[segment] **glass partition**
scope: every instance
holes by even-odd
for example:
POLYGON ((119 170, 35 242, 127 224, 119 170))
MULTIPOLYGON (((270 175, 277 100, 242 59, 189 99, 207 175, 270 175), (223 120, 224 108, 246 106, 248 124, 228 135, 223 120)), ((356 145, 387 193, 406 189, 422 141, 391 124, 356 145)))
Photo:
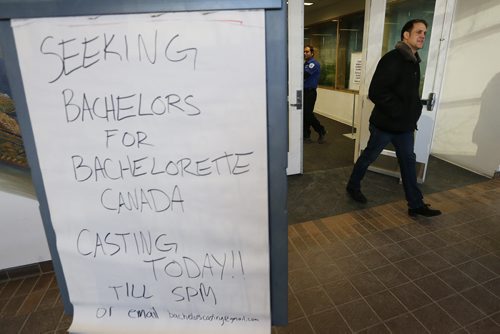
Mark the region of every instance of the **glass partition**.
POLYGON ((349 84, 351 76, 351 61, 353 53, 359 53, 362 51, 364 18, 364 12, 358 12, 306 27, 304 33, 304 45, 312 45, 315 49, 315 57, 319 62, 321 66, 321 71, 319 84, 322 88, 339 89, 350 89, 349 84))
POLYGON ((420 91, 421 93, 424 81, 425 69, 427 65, 427 61, 430 37, 431 34, 435 4, 435 0, 413 0, 409 1, 405 0, 401 0, 397 1, 387 1, 384 29, 384 36, 382 50, 382 55, 393 49, 396 43, 401 40, 400 35, 401 29, 405 23, 412 19, 423 19, 428 22, 428 27, 426 41, 423 48, 418 53, 422 60, 420 65, 421 69, 420 91))
POLYGON ((304 45, 312 45, 315 50, 315 59, 320 63, 321 67, 319 85, 333 87, 335 83, 335 76, 337 59, 336 61, 337 39, 337 29, 338 23, 336 20, 317 24, 305 28, 304 37, 304 45))
POLYGON ((351 62, 353 53, 358 53, 362 52, 364 19, 364 12, 360 12, 340 18, 339 37, 338 58, 337 81, 336 89, 349 89, 349 82, 353 73, 351 73, 351 62))

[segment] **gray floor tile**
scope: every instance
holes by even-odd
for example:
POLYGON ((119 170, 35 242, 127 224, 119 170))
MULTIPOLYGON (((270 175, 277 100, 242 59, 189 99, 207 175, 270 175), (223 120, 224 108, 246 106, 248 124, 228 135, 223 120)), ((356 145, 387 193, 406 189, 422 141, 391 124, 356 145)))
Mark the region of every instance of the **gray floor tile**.
POLYGON ((329 283, 324 285, 324 288, 328 295, 335 305, 340 305, 351 302, 358 299, 362 298, 358 291, 354 287, 348 279, 342 279, 335 282, 329 283))
POLYGON ((454 320, 444 311, 436 304, 431 304, 413 312, 414 316, 432 333, 440 334, 443 333, 449 333, 460 328, 460 325, 454 320))
POLYGON ((500 297, 500 278, 496 278, 489 281, 483 283, 483 286, 498 297, 500 297))
POLYGON ((411 282, 404 284, 390 289, 393 295, 395 295, 407 309, 411 311, 420 308, 433 302, 422 290, 413 283, 411 282))
POLYGON ((493 321, 489 318, 487 318, 480 321, 470 325, 466 327, 467 331, 471 334, 495 334, 500 333, 500 326, 493 321))
POLYGON ((463 297, 460 295, 453 295, 439 301, 438 304, 457 322, 462 326, 466 326, 483 318, 484 318, 484 313, 474 306, 463 297))
POLYGON ((337 307, 339 311, 347 322, 350 328, 354 331, 359 331, 378 324, 381 321, 364 300, 361 299, 347 304, 345 304, 337 307))
POLYGON ((475 260, 473 260, 459 265, 456 267, 477 282, 482 283, 492 279, 497 276, 492 272, 483 266, 475 260))
POLYGON ((407 312, 405 307, 401 304, 397 298, 393 296, 389 290, 384 290, 384 291, 371 295, 365 298, 366 301, 382 320, 387 320, 394 317, 398 316, 407 312))
POLYGON ((485 288, 481 286, 477 286, 468 290, 461 292, 461 295, 465 297, 466 299, 483 312, 487 315, 491 315, 497 312, 500 312, 500 299, 491 293, 485 288))
POLYGON ((409 279, 398 269, 393 265, 391 264, 386 266, 378 268, 371 272, 377 277, 380 282, 384 284, 386 288, 390 288, 401 285, 409 281, 409 279))
POLYGON ((436 273, 437 276, 443 281, 454 289, 459 292, 467 289, 477 285, 478 284, 469 277, 455 267, 452 267, 436 273))
POLYGON ((350 333, 351 332, 349 328, 343 319, 340 315, 336 310, 328 310, 328 311, 313 315, 309 317, 309 319, 314 329, 316 334, 346 333, 350 333))
POLYGON ((397 244, 393 243, 394 244, 390 244, 377 248, 378 251, 391 262, 395 262, 403 260, 408 258, 412 256, 409 254, 397 244))
POLYGON ((397 262, 393 264, 411 280, 416 279, 425 276, 431 273, 430 271, 421 264, 415 259, 412 258, 404 260, 397 262))
POLYGON ((376 293, 385 289, 384 285, 370 272, 366 272, 361 274, 360 274, 349 277, 351 283, 357 290, 363 296, 367 296, 376 293))
POLYGON ((436 272, 451 267, 452 265, 445 260, 440 256, 434 252, 432 251, 420 255, 414 258, 432 272, 436 272))
POLYGON ((361 253, 359 253, 356 255, 359 260, 369 269, 373 269, 387 265, 389 262, 383 255, 376 250, 372 249, 361 253))
POLYGON ((446 297, 451 295, 455 293, 455 291, 437 276, 433 274, 416 280, 413 282, 432 299, 435 301, 446 297))
POLYGON ((334 306, 323 287, 319 286, 300 291, 295 294, 299 303, 307 316, 321 312, 330 309, 334 306))
POLYGON ((418 334, 427 333, 427 331, 423 325, 410 313, 407 313, 397 317, 389 320, 385 322, 386 326, 390 329, 392 333, 399 334, 418 334))

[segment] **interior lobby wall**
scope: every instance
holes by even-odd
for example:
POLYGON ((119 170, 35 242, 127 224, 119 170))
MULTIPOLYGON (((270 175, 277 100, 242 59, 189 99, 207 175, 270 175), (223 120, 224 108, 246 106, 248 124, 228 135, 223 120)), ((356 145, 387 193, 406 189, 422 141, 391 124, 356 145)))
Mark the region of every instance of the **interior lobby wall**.
POLYGON ((496 170, 500 170, 500 132, 498 128, 500 121, 500 114, 498 106, 500 105, 500 63, 497 58, 500 41, 500 24, 498 20, 500 13, 500 3, 495 0, 480 0, 473 2, 462 0, 458 0, 451 35, 440 102, 437 109, 436 125, 432 147, 432 154, 442 159, 467 169, 486 176, 492 177, 496 170))

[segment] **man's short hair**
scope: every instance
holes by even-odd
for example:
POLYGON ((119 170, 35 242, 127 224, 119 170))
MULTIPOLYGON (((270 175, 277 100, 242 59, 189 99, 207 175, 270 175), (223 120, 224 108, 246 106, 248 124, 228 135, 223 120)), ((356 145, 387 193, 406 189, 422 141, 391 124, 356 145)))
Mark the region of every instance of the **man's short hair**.
POLYGON ((404 32, 408 32, 411 33, 411 31, 416 23, 423 23, 427 29, 428 25, 428 23, 423 19, 413 19, 409 21, 403 26, 403 27, 401 31, 401 40, 405 39, 404 38, 404 32))

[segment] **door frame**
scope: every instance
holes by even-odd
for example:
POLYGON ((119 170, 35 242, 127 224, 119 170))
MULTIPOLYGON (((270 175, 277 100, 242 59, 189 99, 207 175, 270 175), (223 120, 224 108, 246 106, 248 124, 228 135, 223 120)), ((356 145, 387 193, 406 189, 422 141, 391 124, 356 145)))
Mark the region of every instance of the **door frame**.
POLYGON ((303 55, 304 33, 304 0, 288 1, 288 134, 289 138, 288 147, 288 156, 287 175, 303 174, 303 110, 302 106, 303 96, 303 64, 304 60, 303 55))

